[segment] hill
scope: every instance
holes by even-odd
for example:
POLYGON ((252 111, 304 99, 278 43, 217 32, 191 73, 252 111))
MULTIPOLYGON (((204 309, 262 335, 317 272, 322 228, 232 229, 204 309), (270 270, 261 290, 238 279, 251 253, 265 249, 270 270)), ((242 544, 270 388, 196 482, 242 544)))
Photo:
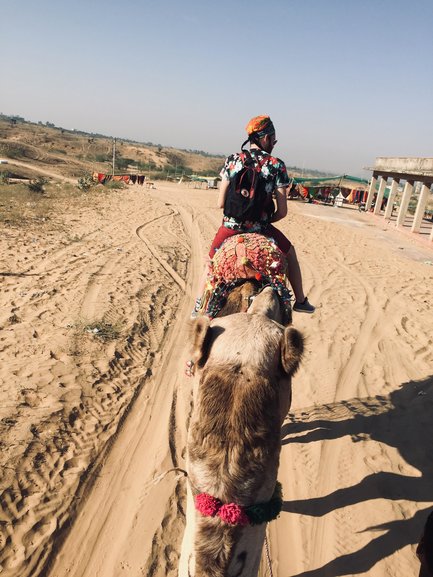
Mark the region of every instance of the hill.
MULTIPOLYGON (((40 175, 41 170, 45 169, 47 173, 73 179, 80 178, 95 172, 112 173, 113 165, 113 147, 115 151, 115 173, 138 172, 143 173, 153 179, 192 174, 203 175, 218 175, 224 160, 224 156, 213 156, 201 151, 190 151, 166 147, 150 143, 142 143, 95 134, 61 128, 48 123, 31 123, 20 117, 11 117, 0 115, 0 158, 7 159, 23 163, 20 167, 14 164, 12 176, 30 178, 40 175)), ((11 166, 7 170, 11 174, 11 166)))
MULTIPOLYGON (((15 160, 12 171, 10 166, 7 171, 11 176, 19 178, 35 178, 43 172, 49 176, 58 175, 67 179, 75 179, 84 177, 94 172, 113 173, 113 148, 115 153, 115 174, 140 173, 152 179, 169 179, 181 175, 218 176, 224 161, 224 155, 212 155, 203 151, 178 149, 148 142, 144 143, 98 134, 66 129, 56 126, 49 122, 34 123, 17 116, 7 116, 0 113, 0 158, 15 160)), ((330 177, 331 173, 291 166, 286 166, 290 175, 296 177, 330 177)), ((1 167, 0 172, 5 172, 7 168, 1 167)))

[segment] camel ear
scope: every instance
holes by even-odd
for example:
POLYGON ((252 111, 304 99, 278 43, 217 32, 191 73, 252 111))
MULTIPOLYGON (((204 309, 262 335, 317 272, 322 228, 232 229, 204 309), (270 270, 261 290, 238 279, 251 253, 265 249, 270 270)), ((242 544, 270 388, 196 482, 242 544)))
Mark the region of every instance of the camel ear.
POLYGON ((287 327, 284 331, 281 343, 281 361, 285 372, 291 377, 298 369, 304 350, 304 339, 301 333, 293 327, 287 327))
POLYGON ((201 366, 204 364, 207 357, 210 339, 210 321, 208 317, 204 316, 201 316, 194 320, 191 326, 191 334, 190 338, 191 346, 191 360, 201 366))

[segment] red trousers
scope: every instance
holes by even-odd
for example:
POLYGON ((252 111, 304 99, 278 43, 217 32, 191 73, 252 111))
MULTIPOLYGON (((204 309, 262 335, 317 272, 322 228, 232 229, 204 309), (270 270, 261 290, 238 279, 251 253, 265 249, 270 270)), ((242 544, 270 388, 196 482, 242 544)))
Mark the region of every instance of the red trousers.
MULTIPOLYGON (((280 249, 284 254, 288 253, 292 245, 291 243, 283 233, 272 225, 270 224, 259 233, 272 238, 273 238, 280 249)), ((247 234, 247 231, 235 230, 228 228, 224 226, 220 226, 212 243, 209 253, 209 257, 213 258, 215 252, 227 238, 239 234, 247 234)))

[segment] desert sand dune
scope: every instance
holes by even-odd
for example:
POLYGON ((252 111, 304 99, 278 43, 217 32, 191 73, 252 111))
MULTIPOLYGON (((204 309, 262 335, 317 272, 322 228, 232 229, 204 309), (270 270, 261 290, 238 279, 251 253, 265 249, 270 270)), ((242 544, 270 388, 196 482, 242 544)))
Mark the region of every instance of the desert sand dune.
MULTIPOLYGON (((3 576, 98 577, 175 575, 184 521, 185 478, 173 468, 183 467, 191 384, 183 370, 188 354, 187 321, 205 252, 221 219, 214 192, 160 183, 154 191, 132 186, 123 191, 105 192, 65 205, 59 230, 6 228, 1 236, 0 381, 0 426, 1 458, 0 561, 3 576)), ((296 246, 309 299, 319 307, 313 316, 294 314, 294 325, 306 335, 306 356, 293 384, 293 404, 282 430, 283 448, 279 477, 284 489, 284 512, 268 529, 274 576, 316 577, 346 575, 417 575, 418 565, 413 549, 433 502, 431 453, 433 389, 433 251, 367 215, 347 209, 289 203, 289 217, 279 224, 296 246)), ((264 557, 260 575, 269 574, 264 557)))

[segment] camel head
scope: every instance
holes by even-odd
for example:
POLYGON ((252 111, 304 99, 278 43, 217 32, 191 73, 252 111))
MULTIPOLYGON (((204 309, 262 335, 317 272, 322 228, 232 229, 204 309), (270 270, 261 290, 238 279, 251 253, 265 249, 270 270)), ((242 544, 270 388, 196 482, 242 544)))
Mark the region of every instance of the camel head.
POLYGON ((282 369, 279 374, 285 378, 293 376, 299 366, 303 352, 303 337, 297 330, 291 327, 285 328, 279 324, 281 319, 281 308, 278 298, 272 288, 267 287, 255 297, 248 309, 247 314, 241 313, 216 318, 211 321, 206 317, 199 317, 193 322, 191 331, 192 359, 201 373, 205 367, 221 364, 227 367, 241 363, 257 374, 266 375, 274 374, 277 369, 282 369))
MULTIPOLYGON (((197 369, 194 391, 194 403, 188 436, 188 474, 191 493, 187 509, 193 507, 193 494, 206 493, 225 503, 235 503, 244 508, 269 501, 275 488, 279 463, 281 426, 291 404, 291 378, 298 368, 303 352, 303 337, 295 328, 285 328, 272 319, 279 314, 279 304, 273 290, 268 288, 255 298, 247 313, 239 313, 211 320, 204 317, 197 319, 192 326, 192 357, 197 369)), ((189 575, 201 575, 252 577, 257 574, 263 542, 265 525, 231 526, 214 517, 206 517, 196 513, 192 531, 189 527, 190 510, 187 514, 187 529, 195 534, 189 537, 193 550, 188 557, 189 575)))
POLYGON ((287 309, 276 295, 275 291, 271 291, 270 287, 267 287, 261 291, 261 286, 259 282, 255 280, 248 280, 243 283, 233 288, 229 293, 223 306, 216 316, 220 317, 230 315, 239 312, 247 312, 251 303, 256 299, 259 294, 265 293, 259 302, 266 296, 265 300, 272 301, 272 306, 273 310, 271 318, 282 325, 286 326, 292 324, 292 312, 290 307, 287 309))

